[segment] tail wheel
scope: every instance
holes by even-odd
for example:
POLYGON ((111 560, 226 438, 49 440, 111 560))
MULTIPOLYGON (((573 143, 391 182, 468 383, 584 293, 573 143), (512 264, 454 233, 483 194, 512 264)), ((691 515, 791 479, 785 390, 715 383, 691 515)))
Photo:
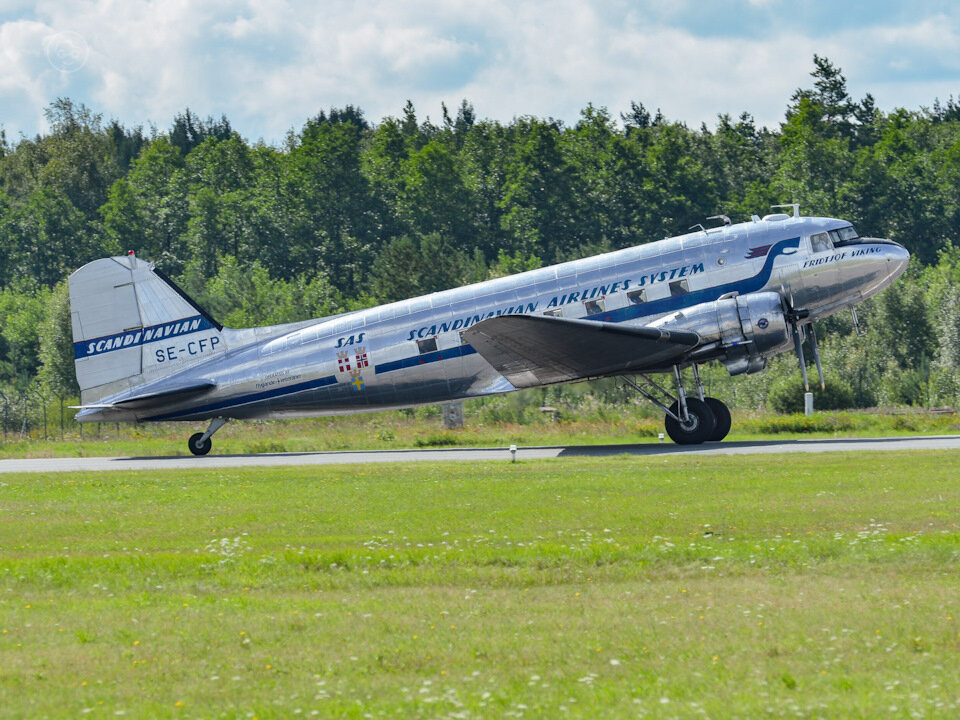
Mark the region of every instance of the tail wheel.
MULTIPOLYGON (((702 443, 710 439, 717 425, 717 419, 708 405, 704 402, 694 398, 690 398, 686 400, 688 415, 688 420, 684 422, 678 421, 668 414, 665 418, 665 428, 668 435, 675 443, 683 445, 702 443)), ((674 402, 670 408, 671 412, 680 417, 679 402, 674 402)))
POLYGON ((716 419, 716 426, 708 441, 718 442, 724 439, 731 429, 731 415, 727 406, 717 398, 707 397, 703 400, 712 412, 716 419))
POLYGON ((212 442, 210 438, 201 443, 204 433, 197 433, 188 438, 188 447, 192 454, 199 456, 208 454, 212 447, 212 442))

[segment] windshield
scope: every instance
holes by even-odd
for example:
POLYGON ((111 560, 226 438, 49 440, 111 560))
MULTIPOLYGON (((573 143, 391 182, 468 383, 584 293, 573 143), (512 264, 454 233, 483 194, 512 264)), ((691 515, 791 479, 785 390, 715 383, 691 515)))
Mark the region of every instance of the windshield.
POLYGON ((859 240, 859 236, 856 230, 851 226, 846 226, 838 229, 829 231, 829 234, 834 246, 838 247, 843 245, 852 244, 859 240))

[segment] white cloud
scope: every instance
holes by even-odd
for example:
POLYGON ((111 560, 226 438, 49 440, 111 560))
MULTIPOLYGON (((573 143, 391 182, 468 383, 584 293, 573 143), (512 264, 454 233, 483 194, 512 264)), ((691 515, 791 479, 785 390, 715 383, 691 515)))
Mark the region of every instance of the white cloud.
MULTIPOLYGON (((9 133, 40 130, 43 107, 59 95, 67 95, 127 124, 155 122, 163 129, 187 106, 202 114, 226 114, 241 133, 275 142, 323 108, 351 103, 360 106, 371 120, 398 114, 409 97, 421 113, 437 118, 442 100, 453 108, 466 96, 482 115, 504 120, 523 114, 558 117, 572 123, 587 102, 608 106, 614 117, 634 99, 692 125, 713 121, 717 113, 749 111, 763 124, 777 124, 795 87, 808 85, 813 52, 828 56, 844 69, 855 97, 872 90, 882 106, 927 104, 960 88, 957 24, 946 16, 921 17, 906 26, 862 25, 855 32, 825 27, 813 34, 787 22, 772 24, 767 32, 737 36, 696 32, 684 18, 696 12, 696 4, 678 3, 666 11, 658 4, 531 0, 525 2, 448 0, 291 2, 276 0, 190 2, 183 0, 97 0, 81 3, 42 0, 30 9, 8 1, 6 13, 20 18, 0 23, 0 119, 9 133), (59 71, 44 55, 45 38, 67 32, 78 34, 90 48, 84 67, 74 72, 59 71)), ((742 12, 769 13, 767 0, 747 0, 742 12)))

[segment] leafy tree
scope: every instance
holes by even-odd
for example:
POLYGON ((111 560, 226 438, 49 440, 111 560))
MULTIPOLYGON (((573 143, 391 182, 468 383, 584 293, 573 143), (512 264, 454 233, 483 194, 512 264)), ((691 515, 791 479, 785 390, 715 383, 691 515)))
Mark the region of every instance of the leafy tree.
POLYGON ((938 170, 931 123, 905 111, 897 111, 888 117, 883 126, 880 138, 870 151, 882 174, 878 184, 883 194, 876 199, 880 207, 879 222, 887 236, 906 243, 912 252, 924 263, 935 262, 937 251, 948 242, 953 230, 948 224, 942 193, 937 192, 938 170))
POLYGON ((937 347, 936 358, 939 365, 944 368, 949 368, 953 370, 960 370, 960 283, 949 288, 940 307, 939 320, 937 327, 937 347))
POLYGON ((561 126, 557 123, 540 121, 532 118, 524 118, 515 122, 513 131, 514 156, 508 160, 503 197, 500 203, 503 210, 502 225, 512 237, 508 250, 535 254, 553 259, 563 259, 576 245, 576 233, 574 219, 574 177, 573 170, 563 155, 560 142, 561 126))
POLYGON ((288 281, 271 277, 266 269, 258 261, 243 266, 235 257, 225 256, 220 260, 218 273, 207 281, 200 292, 194 291, 199 302, 227 327, 248 327, 277 324, 320 317, 345 311, 348 307, 322 275, 288 281))
POLYGON ((614 155, 612 150, 616 129, 607 110, 589 105, 581 113, 580 121, 570 130, 564 133, 564 154, 572 170, 574 186, 573 190, 576 242, 578 246, 609 250, 612 237, 616 237, 616 230, 610 212, 614 190, 613 165, 614 155))
POLYGON ((166 138, 161 137, 150 145, 132 164, 129 173, 113 185, 107 201, 101 209, 104 236, 112 246, 121 250, 134 249, 142 256, 153 260, 172 273, 179 273, 189 257, 185 236, 189 214, 188 192, 183 159, 175 146, 166 138))
POLYGON ((43 387, 56 396, 61 397, 77 397, 80 393, 75 374, 71 315, 67 282, 61 282, 50 293, 39 332, 39 342, 38 357, 41 366, 38 374, 43 387))
POLYGON ((705 138, 712 146, 707 154, 709 172, 715 184, 720 200, 719 212, 751 214, 757 211, 757 206, 744 201, 751 189, 763 184, 764 179, 771 174, 769 145, 770 135, 757 129, 753 117, 747 113, 742 113, 735 123, 729 115, 719 115, 716 131, 705 138))
POLYGON ((359 137, 371 127, 364 117, 363 111, 357 107, 349 104, 342 108, 332 107, 328 113, 322 110, 317 116, 307 122, 304 132, 305 135, 316 126, 328 123, 333 124, 342 124, 351 126, 359 137))
POLYGON ((216 273, 218 257, 228 254, 249 263, 257 257, 258 238, 254 235, 253 216, 255 212, 251 197, 254 180, 254 164, 251 150, 238 136, 222 140, 208 138, 188 155, 185 162, 186 177, 190 179, 188 201, 189 213, 184 238, 191 258, 201 263, 207 277, 216 273))
POLYGON ((447 289, 457 286, 469 269, 470 261, 465 253, 448 247, 441 235, 435 234, 417 237, 403 236, 392 241, 380 253, 374 263, 371 280, 375 296, 379 302, 389 302, 447 289))
POLYGON ((411 155, 404 164, 398 210, 409 225, 426 234, 436 233, 448 242, 460 247, 468 243, 474 232, 470 222, 472 199, 460 175, 453 153, 437 140, 432 140, 411 155))
POLYGON ((510 152, 509 141, 506 130, 501 124, 490 121, 483 121, 471 125, 457 156, 457 162, 465 185, 471 196, 471 225, 475 234, 471 244, 488 260, 495 258, 499 251, 511 243, 503 218, 505 207, 504 198, 506 179, 505 170, 510 152))
POLYGON ((211 115, 204 121, 187 108, 184 113, 177 115, 169 133, 169 140, 173 146, 177 147, 183 156, 187 156, 191 151, 209 139, 216 141, 226 140, 234 136, 232 128, 225 115, 221 115, 221 119, 215 120, 211 115))
POLYGON ((415 108, 411 100, 408 99, 403 110, 403 118, 400 124, 400 130, 409 151, 417 150, 423 143, 424 138, 417 120, 415 108))
POLYGON ((102 250, 90 235, 82 213, 63 195, 46 188, 41 188, 34 191, 24 204, 7 214, 0 222, 0 244, 8 248, 6 274, 1 278, 7 281, 17 277, 24 277, 44 285, 52 285, 70 271, 101 254, 102 250))
POLYGON ((375 129, 367 140, 360 160, 363 177, 369 184, 375 216, 380 229, 377 247, 385 246, 388 241, 405 233, 408 229, 401 217, 399 206, 402 189, 402 179, 404 165, 409 155, 401 125, 396 119, 388 117, 375 129))
POLYGON ((107 127, 106 132, 113 149, 113 158, 117 165, 124 171, 128 170, 133 160, 138 157, 148 142, 143 133, 142 128, 138 126, 129 131, 115 120, 107 127))
MULTIPOLYGON (((628 138, 632 133, 638 131, 643 131, 649 128, 653 125, 653 118, 642 102, 631 101, 631 108, 629 113, 621 113, 620 116, 628 138)), ((657 114, 660 114, 658 109, 657 114)))
POLYGON ((783 126, 780 141, 781 151, 772 184, 783 202, 797 202, 814 214, 829 216, 845 216, 845 201, 848 196, 847 180, 852 174, 855 158, 850 150, 848 139, 841 134, 833 133, 821 107, 808 97, 802 97, 783 126))
POLYGON ((933 356, 935 347, 936 335, 923 308, 923 290, 918 283, 907 281, 885 291, 876 298, 874 307, 875 311, 870 318, 870 332, 875 334, 878 343, 887 349, 899 368, 914 367, 916 363, 929 361, 933 356))
POLYGON ((39 332, 50 295, 50 290, 39 287, 30 278, 21 278, 0 291, 0 380, 25 389, 36 374, 39 364, 38 356, 40 343, 39 332))
POLYGON ((376 234, 378 204, 374 198, 367 178, 361 171, 361 129, 351 121, 308 125, 304 130, 299 146, 291 152, 282 190, 294 199, 291 254, 288 262, 295 274, 319 266, 339 289, 346 291, 361 280, 371 261, 376 234))
POLYGON ((471 130, 477 122, 476 112, 472 104, 465 99, 463 99, 458 109, 457 114, 452 126, 458 149, 462 147, 471 130))
POLYGON ((524 255, 518 251, 511 255, 502 250, 498 254, 497 260, 489 270, 488 277, 493 278, 502 277, 533 270, 540 268, 542 265, 541 259, 534 255, 524 255))
POLYGON ((41 140, 46 161, 36 174, 37 185, 57 195, 63 195, 89 220, 95 219, 101 205, 105 202, 109 188, 122 174, 122 169, 117 160, 114 143, 110 135, 102 126, 102 117, 82 105, 74 105, 69 99, 59 98, 46 109, 45 115, 52 132, 41 140))
MULTIPOLYGON (((828 58, 813 55, 814 69, 811 74, 814 80, 814 87, 810 89, 798 89, 793 95, 787 110, 788 123, 797 112, 813 115, 818 129, 824 137, 842 136, 848 138, 852 137, 854 132, 852 119, 858 111, 858 107, 848 94, 845 76, 828 58)), ((868 95, 859 111, 863 114, 868 114, 873 105, 873 97, 868 95)))
POLYGON ((647 203, 643 217, 642 232, 646 238, 658 239, 681 231, 715 213, 719 199, 709 173, 702 162, 704 138, 691 134, 682 124, 660 122, 653 134, 652 141, 645 149, 645 162, 648 174, 644 179, 644 193, 647 203))

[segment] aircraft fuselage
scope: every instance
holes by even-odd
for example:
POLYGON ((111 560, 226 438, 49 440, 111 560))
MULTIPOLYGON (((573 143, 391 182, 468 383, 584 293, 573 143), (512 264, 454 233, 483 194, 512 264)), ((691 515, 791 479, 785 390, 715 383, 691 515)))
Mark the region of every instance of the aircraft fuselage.
POLYGON ((199 333, 181 325, 154 351, 157 366, 186 358, 199 361, 157 384, 208 381, 215 385, 209 393, 158 409, 89 408, 77 415, 82 421, 119 420, 153 421, 215 418, 254 418, 341 414, 446 402, 510 391, 516 388, 460 336, 463 331, 488 318, 506 315, 552 315, 639 327, 651 325, 696 306, 728 296, 773 291, 809 312, 807 323, 853 305, 883 289, 902 273, 910 255, 897 243, 861 237, 846 245, 814 246, 811 238, 850 225, 837 219, 775 216, 779 218, 720 227, 325 319, 308 322, 266 340, 252 340, 249 331, 223 330, 224 353, 199 333))

